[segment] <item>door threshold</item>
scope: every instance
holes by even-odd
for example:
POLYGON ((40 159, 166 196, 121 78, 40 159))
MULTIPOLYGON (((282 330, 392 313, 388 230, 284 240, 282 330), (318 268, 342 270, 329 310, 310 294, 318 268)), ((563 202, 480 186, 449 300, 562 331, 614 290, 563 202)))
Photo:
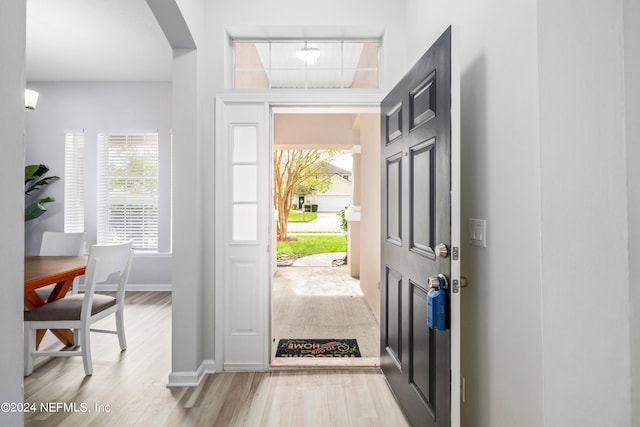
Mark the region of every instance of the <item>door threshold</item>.
POLYGON ((317 369, 353 368, 372 369, 380 369, 380 357, 343 358, 324 358, 318 357, 314 358, 306 357, 302 358, 280 357, 273 357, 270 363, 270 369, 317 369))

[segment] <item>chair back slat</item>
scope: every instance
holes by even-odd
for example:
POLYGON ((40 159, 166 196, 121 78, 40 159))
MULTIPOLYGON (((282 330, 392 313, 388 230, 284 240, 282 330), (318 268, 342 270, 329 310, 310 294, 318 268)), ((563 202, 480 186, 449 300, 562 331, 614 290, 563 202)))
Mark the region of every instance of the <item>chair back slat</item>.
POLYGON ((82 232, 73 233, 46 231, 43 234, 39 254, 41 256, 79 256, 84 255, 86 233, 82 232))

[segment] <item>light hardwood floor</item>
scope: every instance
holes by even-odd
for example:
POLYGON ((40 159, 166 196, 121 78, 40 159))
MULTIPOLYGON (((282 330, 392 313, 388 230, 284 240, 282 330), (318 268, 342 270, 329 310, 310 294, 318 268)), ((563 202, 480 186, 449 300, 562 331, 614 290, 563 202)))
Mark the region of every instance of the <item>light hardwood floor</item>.
MULTIPOLYGON (((170 294, 159 292, 129 292, 124 315, 129 348, 121 354, 116 335, 92 334, 94 374, 85 378, 81 358, 37 358, 35 372, 24 380, 25 403, 36 405, 36 411, 25 413, 25 426, 407 426, 405 419, 379 370, 283 370, 259 373, 225 373, 208 375, 198 387, 167 388, 166 383, 170 369, 171 342, 171 315, 170 294), (58 410, 41 411, 40 403, 47 403, 58 410)), ((42 344, 44 348, 59 348, 57 341, 48 334, 42 344)), ((111 327, 112 319, 105 319, 95 327, 111 327)))

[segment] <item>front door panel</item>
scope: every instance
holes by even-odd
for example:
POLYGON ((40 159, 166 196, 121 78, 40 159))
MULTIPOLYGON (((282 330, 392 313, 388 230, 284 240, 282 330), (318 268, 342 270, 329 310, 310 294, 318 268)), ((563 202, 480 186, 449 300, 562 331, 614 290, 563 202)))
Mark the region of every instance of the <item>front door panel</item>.
POLYGON ((382 275, 381 364, 388 381, 405 413, 412 425, 441 427, 450 425, 450 330, 438 331, 427 327, 427 309, 428 277, 442 274, 451 278, 451 262, 449 257, 438 257, 434 251, 436 244, 443 243, 451 248, 451 75, 450 60, 451 32, 447 30, 381 103, 382 167, 383 181, 382 202, 382 275))

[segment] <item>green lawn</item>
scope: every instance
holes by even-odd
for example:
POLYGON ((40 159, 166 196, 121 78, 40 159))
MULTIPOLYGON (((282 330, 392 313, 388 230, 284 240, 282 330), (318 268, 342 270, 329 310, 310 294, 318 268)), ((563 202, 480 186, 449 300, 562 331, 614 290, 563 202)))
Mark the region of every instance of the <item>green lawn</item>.
POLYGON ((289 222, 308 222, 313 220, 317 218, 317 213, 311 212, 299 212, 295 210, 291 210, 289 216, 289 222))
POLYGON ((321 253, 340 252, 347 252, 347 241, 345 236, 324 236, 298 236, 295 241, 281 241, 277 242, 277 257, 280 258, 283 253, 292 258, 298 258, 303 256, 321 253))

